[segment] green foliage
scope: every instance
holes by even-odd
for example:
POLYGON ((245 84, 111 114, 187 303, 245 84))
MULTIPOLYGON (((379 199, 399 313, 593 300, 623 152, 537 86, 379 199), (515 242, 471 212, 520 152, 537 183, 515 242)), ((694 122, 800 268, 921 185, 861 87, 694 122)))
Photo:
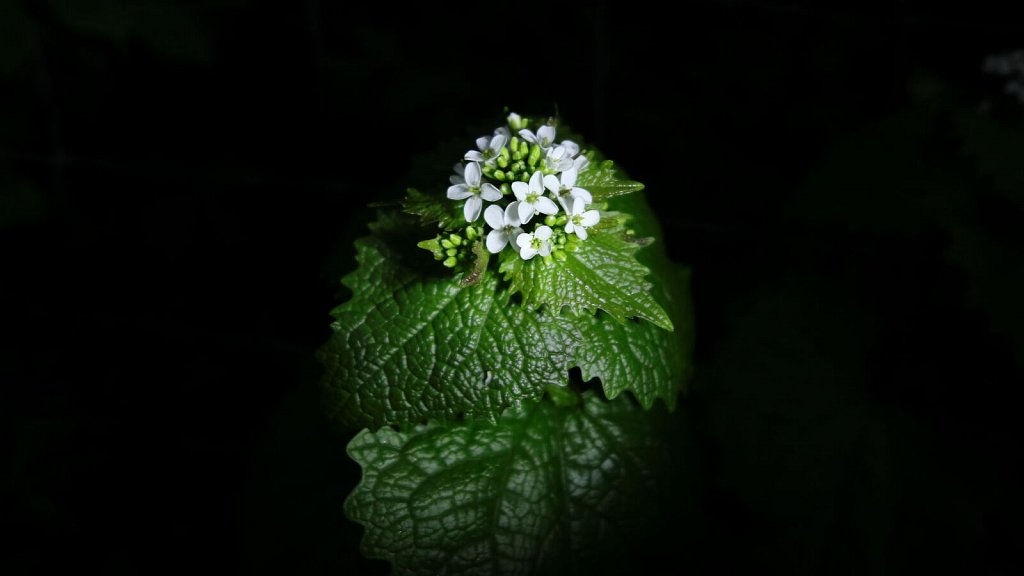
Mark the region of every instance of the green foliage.
POLYGON ((419 216, 422 224, 432 224, 437 223, 438 227, 446 229, 454 229, 460 224, 465 225, 461 211, 455 203, 421 192, 416 189, 411 188, 407 190, 407 195, 402 203, 404 212, 419 216))
POLYGON ((650 271, 636 260, 634 253, 650 241, 631 237, 621 225, 617 223, 593 231, 587 241, 577 250, 568 252, 565 261, 550 265, 537 261, 524 261, 512 252, 505 252, 500 269, 510 283, 512 292, 522 292, 524 305, 534 308, 544 305, 558 312, 564 307, 574 314, 592 314, 596 310, 602 310, 621 323, 632 317, 643 318, 666 330, 674 329, 671 320, 650 294, 651 284, 644 279, 650 271))
MULTIPOLYGON (((689 369, 689 343, 682 332, 672 333, 644 320, 617 322, 602 314, 560 315, 549 309, 534 310, 516 303, 495 273, 484 273, 474 286, 448 276, 435 276, 418 270, 389 245, 385 229, 400 227, 402 219, 376 225, 377 235, 357 241, 357 270, 344 279, 354 298, 332 311, 334 335, 319 353, 328 370, 325 379, 329 410, 352 427, 395 425, 466 416, 496 417, 504 408, 539 398, 547 386, 566 386, 569 368, 580 366, 586 378, 599 377, 609 398, 629 389, 646 408, 660 397, 671 407, 689 369)), ((676 322, 690 322, 682 305, 690 300, 685 277, 674 283, 667 277, 658 281, 656 294, 671 306, 676 322), (667 293, 675 294, 673 301, 664 298, 667 293)), ((411 257, 417 262, 427 253, 415 251, 411 257)), ((679 273, 668 265, 660 271, 664 274, 679 273)))
POLYGON ((402 204, 403 213, 383 212, 367 237, 356 242, 358 268, 343 280, 353 297, 332 312, 334 335, 320 351, 329 410, 348 426, 366 428, 349 444, 349 453, 363 468, 363 480, 347 501, 346 514, 366 527, 362 550, 367 556, 391 561, 395 574, 591 574, 610 570, 629 542, 649 548, 650 541, 638 535, 659 501, 653 488, 665 478, 658 469, 670 460, 670 444, 659 430, 660 413, 649 411, 660 397, 671 410, 691 370, 692 332, 688 271, 672 264, 654 240, 661 232, 636 183, 621 178, 611 162, 597 163, 591 153, 592 165, 578 181, 593 193, 603 217, 585 240, 560 241, 551 257, 524 260, 511 248, 492 258, 484 246, 484 228, 465 223, 460 203, 410 188, 402 204), (580 394, 581 378, 598 389, 580 394))
POLYGON ((434 423, 406 433, 384 428, 376 432, 363 431, 349 444, 348 453, 364 468, 363 480, 345 503, 348 516, 366 527, 362 548, 366 555, 391 561, 394 575, 551 574, 592 573, 612 550, 616 550, 649 520, 663 466, 670 456, 649 415, 625 399, 608 402, 591 393, 582 396, 582 406, 562 409, 549 402, 530 404, 506 412, 496 424, 477 421, 451 426, 434 423))
MULTIPOLYGON (((591 166, 580 174, 577 183, 579 187, 587 189, 592 195, 595 202, 600 202, 610 198, 640 191, 644 188, 643 184, 622 178, 613 162, 608 159, 591 166)), ((590 155, 593 160, 595 155, 590 155)))
POLYGON ((335 310, 334 336, 320 352, 325 363, 331 410, 346 423, 357 427, 418 422, 433 418, 456 418, 464 414, 495 417, 504 407, 539 398, 546 384, 564 385, 571 357, 580 336, 568 319, 550 314, 537 314, 509 304, 507 292, 500 290, 493 274, 474 286, 463 288, 450 278, 425 277, 401 265, 399 257, 382 240, 370 237, 357 242, 359 268, 343 281, 353 292, 353 299, 335 310))

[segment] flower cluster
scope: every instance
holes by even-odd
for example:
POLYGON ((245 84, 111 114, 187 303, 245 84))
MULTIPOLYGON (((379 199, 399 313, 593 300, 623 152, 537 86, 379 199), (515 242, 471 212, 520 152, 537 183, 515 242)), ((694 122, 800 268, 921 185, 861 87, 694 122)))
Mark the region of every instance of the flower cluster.
MULTIPOLYGON (((477 149, 466 152, 462 162, 456 165, 447 192, 447 199, 464 202, 462 211, 469 228, 482 216, 489 229, 484 244, 490 253, 499 254, 508 247, 526 261, 540 255, 547 262, 550 258, 565 259, 564 251, 576 249, 578 242, 588 239, 588 229, 600 222, 600 212, 592 207, 592 193, 576 185, 579 175, 589 167, 589 160, 572 140, 556 141, 556 127, 547 123, 535 131, 529 130, 529 121, 512 112, 507 118, 508 126, 499 127, 489 136, 482 136, 475 141, 477 149)), ((456 246, 452 255, 445 253, 445 266, 453 267, 459 260, 456 246)))

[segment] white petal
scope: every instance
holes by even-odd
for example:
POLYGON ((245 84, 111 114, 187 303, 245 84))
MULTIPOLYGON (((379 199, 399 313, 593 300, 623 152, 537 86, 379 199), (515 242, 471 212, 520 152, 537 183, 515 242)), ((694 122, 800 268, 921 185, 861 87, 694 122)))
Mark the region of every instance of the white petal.
POLYGON ((464 164, 460 162, 461 163, 456 163, 453 167, 454 172, 460 176, 464 176, 465 169, 465 165, 464 164))
POLYGON ((458 184, 450 186, 447 190, 447 199, 458 200, 467 198, 472 195, 465 184, 458 184))
POLYGON ((540 212, 549 215, 557 214, 559 210, 557 206, 551 199, 545 196, 540 196, 535 203, 535 209, 540 212))
POLYGON ((477 146, 480 151, 486 150, 490 141, 490 139, 486 136, 481 136, 475 140, 477 146))
POLYGON ((452 185, 456 185, 465 184, 463 176, 455 174, 449 177, 450 182, 452 185))
POLYGON ((572 168, 573 164, 572 160, 568 157, 564 157, 556 162, 548 162, 548 167, 558 172, 562 172, 571 168, 572 168))
POLYGON ((577 171, 581 172, 588 167, 590 162, 588 157, 584 155, 580 155, 574 160, 573 164, 577 171))
POLYGON ((581 224, 586 227, 591 227, 597 224, 600 220, 600 213, 596 210, 590 210, 583 213, 581 220, 581 224))
POLYGON ((523 246, 520 251, 520 255, 524 260, 528 260, 537 254, 538 251, 529 246, 523 246))
POLYGON ((523 129, 519 131, 519 135, 528 142, 533 143, 538 143, 537 136, 533 132, 527 129, 523 129))
POLYGON ((564 157, 566 152, 564 148, 560 146, 556 146, 548 150, 547 157, 550 160, 556 163, 564 157))
POLYGON ((529 191, 538 194, 542 194, 544 190, 543 183, 542 173, 538 170, 532 175, 529 184, 529 191))
POLYGON ((484 183, 481 188, 481 196, 486 200, 493 202, 498 200, 503 196, 500 190, 492 184, 488 183, 484 183))
POLYGON ((579 153, 580 149, 578 144, 570 140, 565 140, 561 142, 561 146, 565 148, 570 157, 575 157, 579 153))
POLYGON ((523 201, 529 193, 529 188, 528 184, 518 181, 514 181, 516 182, 512 182, 511 187, 514 194, 519 201, 523 201))
POLYGON ((537 228, 534 233, 535 237, 544 241, 547 241, 551 237, 553 232, 551 228, 545 225, 542 225, 537 228))
POLYGON ((545 175, 543 179, 544 187, 551 192, 557 194, 560 188, 559 181, 557 177, 553 175, 549 174, 550 175, 545 175))
POLYGON ((489 252, 496 254, 500 252, 508 243, 508 238, 503 230, 492 230, 488 235, 486 239, 486 246, 489 252))
POLYGON ((552 126, 547 125, 540 127, 537 133, 537 137, 541 146, 546 147, 550 146, 554 142, 556 135, 556 129, 552 126))
POLYGON ((494 134, 497 135, 503 135, 507 143, 510 138, 510 130, 506 127, 502 126, 495 129, 494 134))
POLYGON ((516 113, 512 112, 508 115, 507 119, 510 124, 517 124, 522 121, 521 120, 521 116, 516 113))
POLYGON ((582 214, 585 209, 585 205, 581 199, 577 198, 573 198, 571 204, 571 213, 573 216, 582 214))
POLYGON ((579 226, 574 229, 576 234, 580 240, 586 240, 588 237, 588 232, 583 226, 579 226))
POLYGON ((517 242, 519 237, 525 234, 522 228, 516 227, 511 230, 507 235, 510 240, 512 247, 518 251, 520 247, 517 242))
POLYGON ((489 148, 497 153, 504 146, 507 140, 505 134, 495 134, 490 141, 489 148))
POLYGON ((539 254, 543 257, 549 256, 551 252, 551 248, 549 242, 543 242, 540 247, 539 254))
POLYGON ((513 201, 505 208, 504 215, 504 224, 510 226, 517 227, 521 224, 518 213, 518 209, 519 201, 513 201))
POLYGON ((473 222, 477 220, 481 213, 482 205, 482 201, 479 196, 474 195, 467 199, 464 208, 464 216, 467 222, 473 222))
POLYGON ((574 232, 575 228, 571 218, 567 221, 567 222, 564 228, 564 230, 567 234, 571 234, 574 232))
POLYGON ((574 166, 565 170, 560 177, 560 183, 562 188, 571 189, 575 186, 578 175, 578 172, 574 166))
POLYGON ((524 202, 520 202, 517 208, 519 219, 522 224, 525 224, 529 222, 534 212, 534 205, 530 203, 524 202))
POLYGON ((479 164, 475 162, 471 162, 466 166, 465 173, 465 179, 468 186, 472 188, 477 188, 480 186, 481 176, 481 168, 479 164))
POLYGON ((491 204, 484 212, 484 219, 491 228, 496 230, 503 228, 505 224, 501 207, 491 204))
POLYGON ((522 248, 525 248, 529 246, 533 239, 533 234, 522 234, 516 238, 516 244, 522 248))
POLYGON ((464 159, 469 162, 480 162, 484 161, 484 157, 482 153, 478 151, 473 150, 465 152, 464 159))
POLYGON ((572 188, 570 195, 574 198, 578 198, 584 201, 585 204, 588 205, 593 203, 593 198, 589 191, 582 188, 572 188))
POLYGON ((572 199, 567 195, 559 195, 557 198, 559 203, 564 211, 568 214, 571 214, 571 205, 567 205, 567 197, 570 201, 572 199))

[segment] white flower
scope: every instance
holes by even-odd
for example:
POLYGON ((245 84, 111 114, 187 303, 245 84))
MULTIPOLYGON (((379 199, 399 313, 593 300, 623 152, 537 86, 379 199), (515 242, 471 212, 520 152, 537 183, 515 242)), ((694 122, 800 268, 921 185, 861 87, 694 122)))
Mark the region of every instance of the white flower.
POLYGON ((579 199, 583 201, 585 206, 593 202, 592 196, 589 191, 575 186, 577 178, 577 170, 573 167, 561 173, 560 178, 550 174, 545 176, 543 181, 545 187, 552 193, 562 206, 567 213, 570 212, 571 206, 573 199, 579 199))
POLYGON ((492 229, 486 239, 486 245, 489 252, 496 254, 503 250, 511 241, 514 248, 518 251, 518 246, 515 242, 519 235, 524 234, 518 215, 518 202, 513 201, 503 211, 499 205, 491 205, 484 212, 484 219, 492 229))
POLYGON ((518 114, 513 112, 508 115, 507 120, 508 124, 512 129, 517 130, 521 129, 523 126, 523 122, 521 116, 518 114))
POLYGON ((507 141, 507 137, 503 134, 497 133, 489 139, 487 136, 482 136, 476 139, 476 143, 479 150, 471 150, 465 153, 464 160, 471 162, 483 162, 488 163, 496 159, 501 149, 507 141))
POLYGON ((481 186, 481 169, 479 163, 471 162, 465 168, 464 176, 465 184, 454 184, 447 189, 447 198, 454 200, 467 199, 464 208, 464 215, 467 222, 475 222, 479 217, 482 210, 482 198, 491 201, 496 201, 501 198, 502 194, 493 184, 485 183, 481 186))
POLYGON ((564 148, 571 158, 575 158, 580 152, 580 148, 578 144, 573 141, 569 140, 563 140, 559 145, 564 148))
POLYGON ((573 162, 573 166, 577 172, 581 172, 589 166, 590 160, 586 155, 581 154, 575 158, 573 162))
POLYGON ((597 224, 600 220, 600 213, 596 210, 590 210, 584 211, 585 205, 581 199, 577 198, 573 200, 572 210, 564 229, 567 234, 575 233, 581 240, 586 240, 588 236, 587 229, 597 224))
POLYGON ((512 190, 519 202, 518 213, 522 225, 528 223, 535 212, 551 215, 558 213, 558 208, 550 199, 543 195, 544 189, 541 171, 535 171, 531 178, 529 184, 517 181, 511 184, 512 190))
POLYGON ((561 172, 567 170, 573 166, 573 161, 572 157, 564 147, 559 145, 548 149, 545 159, 545 164, 547 169, 553 172, 561 172))
POLYGON ((524 260, 528 260, 539 254, 543 257, 549 256, 551 252, 550 239, 552 235, 552 228, 543 225, 538 227, 533 233, 525 233, 520 235, 516 238, 516 242, 520 248, 520 255, 524 260))
POLYGON ((556 135, 556 130, 554 126, 546 125, 539 128, 536 134, 528 129, 523 129, 519 131, 519 135, 528 142, 539 144, 542 149, 546 149, 552 146, 556 135))

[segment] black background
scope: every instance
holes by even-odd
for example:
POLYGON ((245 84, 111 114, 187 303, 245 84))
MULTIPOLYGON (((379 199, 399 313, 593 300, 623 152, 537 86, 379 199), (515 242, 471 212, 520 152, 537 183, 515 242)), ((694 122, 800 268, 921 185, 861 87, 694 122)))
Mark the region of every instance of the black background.
MULTIPOLYGON (((697 375, 679 413, 691 436, 684 489, 700 504, 672 525, 651 554, 696 573, 733 569, 804 574, 942 570, 1002 575, 1018 564, 1022 534, 1016 389, 1021 377, 1022 192, 980 168, 961 127, 979 119, 1020 129, 1023 106, 1001 93, 1002 80, 981 74, 984 55, 1024 46, 1020 20, 979 3, 943 11, 924 3, 894 2, 823 8, 809 2, 709 1, 686 4, 677 15, 629 5, 475 3, 459 8, 355 7, 322 1, 7 2, 0 13, 0 312, 5 521, 16 535, 6 559, 18 574, 91 566, 112 574, 199 568, 247 573, 381 573, 387 567, 358 555, 360 528, 345 520, 341 507, 359 472, 343 453, 347 435, 324 419, 313 351, 329 336, 328 310, 344 296, 336 281, 353 266, 351 241, 365 232, 369 202, 397 198, 409 183, 414 158, 449 140, 467 141, 502 118, 504 106, 536 116, 555 112, 643 183, 665 229, 664 240, 673 258, 693 268, 698 332, 697 375)), ((1002 141, 990 146, 1012 166, 1024 153, 1002 141)))

